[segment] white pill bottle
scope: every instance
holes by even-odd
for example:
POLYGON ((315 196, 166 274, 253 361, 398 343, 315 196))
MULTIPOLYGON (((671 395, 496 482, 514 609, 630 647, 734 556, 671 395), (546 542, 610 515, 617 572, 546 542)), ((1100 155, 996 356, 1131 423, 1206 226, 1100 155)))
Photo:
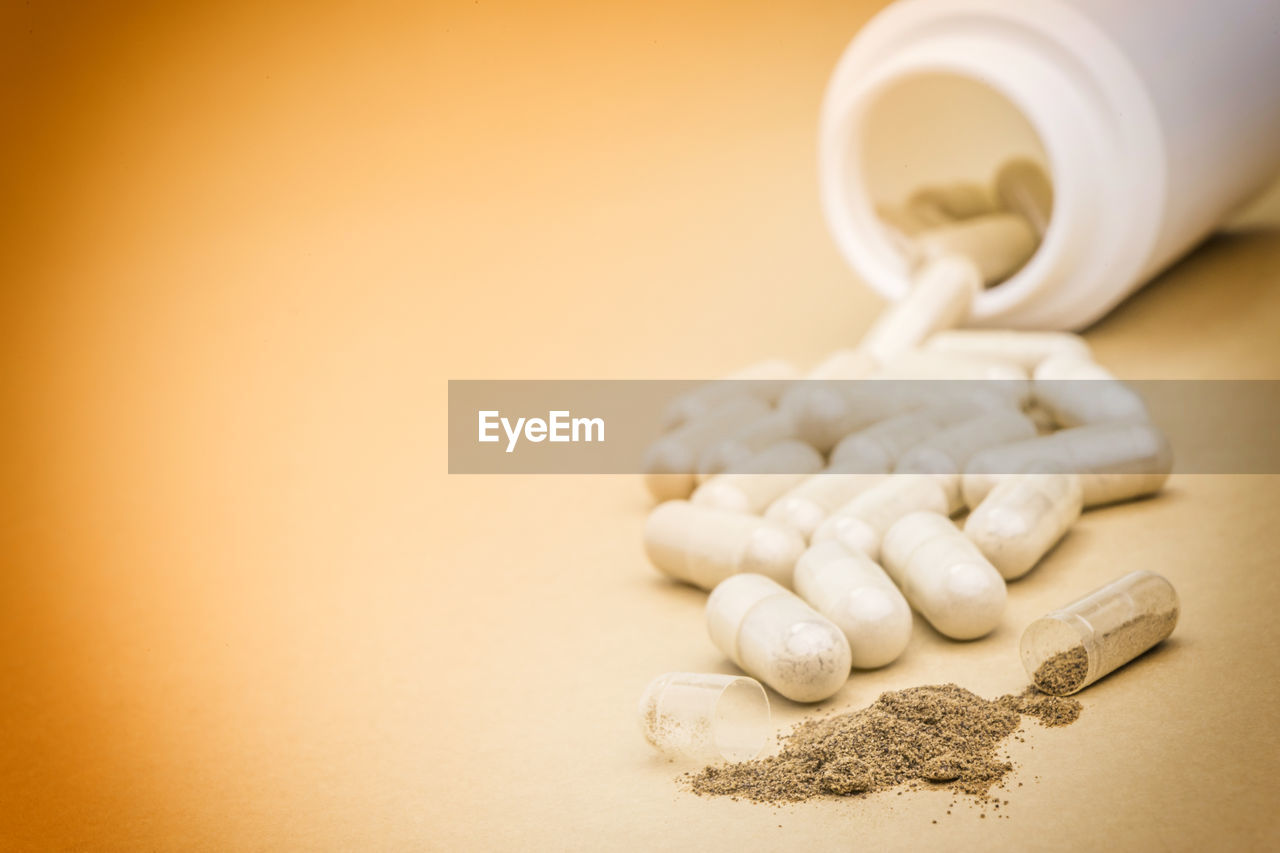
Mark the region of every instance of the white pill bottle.
POLYGON ((975 325, 1076 330, 1094 321, 1192 247, 1270 183, 1280 166, 1280 2, 1276 0, 899 0, 877 15, 861 30, 839 61, 825 95, 821 116, 819 164, 822 200, 828 224, 843 255, 862 279, 890 300, 900 297, 908 285, 905 261, 881 226, 875 207, 901 203, 914 189, 966 180, 989 182, 1001 163, 1016 155, 1041 162, 1054 184, 1053 210, 1041 246, 1020 271, 977 296, 970 322, 975 325))

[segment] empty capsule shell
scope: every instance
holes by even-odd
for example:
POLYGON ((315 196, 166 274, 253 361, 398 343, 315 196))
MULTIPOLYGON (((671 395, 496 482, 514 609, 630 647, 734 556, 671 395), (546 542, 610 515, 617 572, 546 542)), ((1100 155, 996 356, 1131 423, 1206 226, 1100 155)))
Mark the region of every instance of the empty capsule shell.
POLYGON ((647 687, 641 699, 638 716, 644 737, 656 749, 674 759, 686 759, 704 762, 720 760, 743 761, 755 758, 766 744, 771 730, 768 696, 760 683, 747 677, 712 673, 694 673, 676 672, 658 676, 647 687))

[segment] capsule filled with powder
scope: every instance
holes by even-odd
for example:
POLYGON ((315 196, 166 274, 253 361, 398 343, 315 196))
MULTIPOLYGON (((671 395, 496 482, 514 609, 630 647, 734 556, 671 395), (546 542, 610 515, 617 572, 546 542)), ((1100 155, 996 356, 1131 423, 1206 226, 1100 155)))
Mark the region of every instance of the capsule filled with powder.
POLYGON ((1067 695, 1077 692, 1131 661, 1168 637, 1176 625, 1180 611, 1178 595, 1168 580, 1153 572, 1142 570, 1130 573, 1059 610, 1052 611, 1029 625, 1021 637, 1020 654, 1024 667, 1038 690, 1055 695, 1067 695))

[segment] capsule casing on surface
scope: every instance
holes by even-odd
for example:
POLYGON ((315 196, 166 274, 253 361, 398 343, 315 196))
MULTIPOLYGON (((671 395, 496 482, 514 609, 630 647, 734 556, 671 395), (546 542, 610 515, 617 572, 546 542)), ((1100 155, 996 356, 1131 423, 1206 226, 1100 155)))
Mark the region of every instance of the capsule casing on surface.
POLYGON ((1086 508, 1153 494, 1162 488, 1172 470, 1173 462, 1172 449, 1161 431, 1149 424, 1100 424, 1061 430, 1055 433, 981 451, 968 460, 962 480, 964 503, 975 509, 998 481, 1011 475, 1028 472, 1033 466, 1046 464, 1061 472, 1078 474, 1081 480, 1083 503, 1086 508))
POLYGON ((992 412, 954 425, 915 445, 901 456, 895 466, 895 473, 935 474, 944 476, 943 484, 947 492, 950 513, 963 506, 960 476, 969 460, 983 450, 1034 437, 1038 434, 1034 422, 1018 411, 1004 410, 992 412))
POLYGON ((1040 472, 1013 476, 999 483, 966 519, 964 531, 1006 580, 1016 579, 1028 573, 1066 533, 1079 517, 1083 504, 1083 492, 1079 476, 1073 473, 1040 472))
POLYGON ((662 436, 649 447, 642 461, 646 487, 657 500, 686 499, 692 492, 696 484, 695 476, 700 455, 709 447, 740 429, 746 424, 770 413, 770 407, 758 398, 750 396, 734 396, 710 412, 662 436))
POLYGON ((804 551, 805 542, 796 532, 782 525, 754 516, 715 507, 701 506, 685 501, 667 501, 654 508, 646 520, 643 533, 645 550, 651 561, 662 573, 709 591, 730 575, 747 572, 765 575, 783 584, 790 585, 795 562, 804 551))
POLYGON ((811 476, 777 498, 765 511, 764 517, 793 529, 807 540, 830 514, 857 495, 877 484, 888 475, 881 474, 848 473, 846 469, 834 465, 811 476))
POLYGON ((946 516, 929 512, 915 512, 900 518, 885 535, 881 549, 882 564, 911 604, 941 633, 954 639, 976 639, 995 629, 1003 615, 1007 594, 1004 580, 973 543, 964 536, 946 516))
POLYGON ((1141 570, 1123 576, 1059 610, 1052 611, 1029 625, 1020 640, 1020 655, 1027 673, 1039 690, 1055 695, 1068 695, 1086 687, 1137 657, 1168 637, 1176 626, 1180 612, 1178 595, 1167 579, 1153 572, 1141 570))
POLYGON ((749 514, 760 514, 778 497, 824 467, 823 457, 807 444, 792 439, 766 448, 728 471, 710 478, 697 487, 690 500, 695 504, 717 507, 749 514))
POLYGON ((852 665, 857 668, 876 668, 889 664, 901 655, 910 640, 912 623, 910 607, 900 591, 880 566, 864 554, 852 551, 835 542, 823 542, 811 546, 796 564, 795 587, 798 594, 843 631, 851 649, 852 665))
POLYGON ((789 362, 779 359, 771 359, 745 367, 720 380, 708 382, 689 391, 673 400, 663 414, 662 425, 664 430, 670 430, 703 417, 737 397, 754 396, 769 405, 775 404, 788 383, 800 376, 799 370, 789 362))
POLYGON ((882 538, 889 528, 905 515, 919 511, 929 511, 940 514, 949 514, 949 500, 945 479, 929 474, 894 474, 855 497, 832 513, 818 528, 810 539, 814 542, 834 540, 851 550, 863 552, 874 561, 879 558, 882 538))
POLYGON ((1048 359, 1064 356, 1088 360, 1092 358, 1091 349, 1081 336, 1069 332, 1037 331, 956 329, 938 332, 924 342, 922 349, 927 352, 943 355, 972 358, 1000 360, 1014 363, 1029 372, 1048 359))

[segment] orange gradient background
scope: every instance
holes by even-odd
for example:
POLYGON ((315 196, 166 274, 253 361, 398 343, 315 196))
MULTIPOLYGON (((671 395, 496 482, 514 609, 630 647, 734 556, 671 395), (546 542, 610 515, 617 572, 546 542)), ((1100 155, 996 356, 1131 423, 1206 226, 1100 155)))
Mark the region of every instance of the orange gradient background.
MULTIPOLYGON (((1011 652, 1019 624, 1129 568, 1130 557, 1171 575, 1185 598, 1179 642, 1091 690, 1078 726, 1029 739, 1013 821, 940 818, 939 797, 829 803, 782 811, 682 796, 634 731, 634 704, 648 678, 668 669, 729 669, 702 636, 700 593, 663 584, 646 564, 637 537, 647 503, 636 477, 447 477, 444 384, 448 378, 696 378, 779 354, 805 363, 856 339, 880 303, 848 273, 827 237, 817 205, 814 157, 818 100, 837 54, 880 3, 478 3, 10 3, 1 10, 0 351, 6 484, 0 506, 0 846, 9 849, 406 849, 826 845, 906 843, 931 830, 962 846, 1033 844, 1052 833, 1084 843, 1263 843, 1277 838, 1267 757, 1277 754, 1277 481, 1271 477, 1178 477, 1166 499, 1090 515, 1051 565, 1019 584, 1004 628, 962 648, 921 631, 903 665, 856 679, 824 709, 861 706, 882 689, 953 679, 988 695, 1022 686, 1011 652)), ((1099 357, 1124 377, 1280 377, 1280 239, 1257 228, 1214 241, 1089 332, 1099 357)), ((808 711, 780 700, 774 714, 784 724, 808 711)), ((1252 222, 1276 222, 1274 201, 1252 222)))

